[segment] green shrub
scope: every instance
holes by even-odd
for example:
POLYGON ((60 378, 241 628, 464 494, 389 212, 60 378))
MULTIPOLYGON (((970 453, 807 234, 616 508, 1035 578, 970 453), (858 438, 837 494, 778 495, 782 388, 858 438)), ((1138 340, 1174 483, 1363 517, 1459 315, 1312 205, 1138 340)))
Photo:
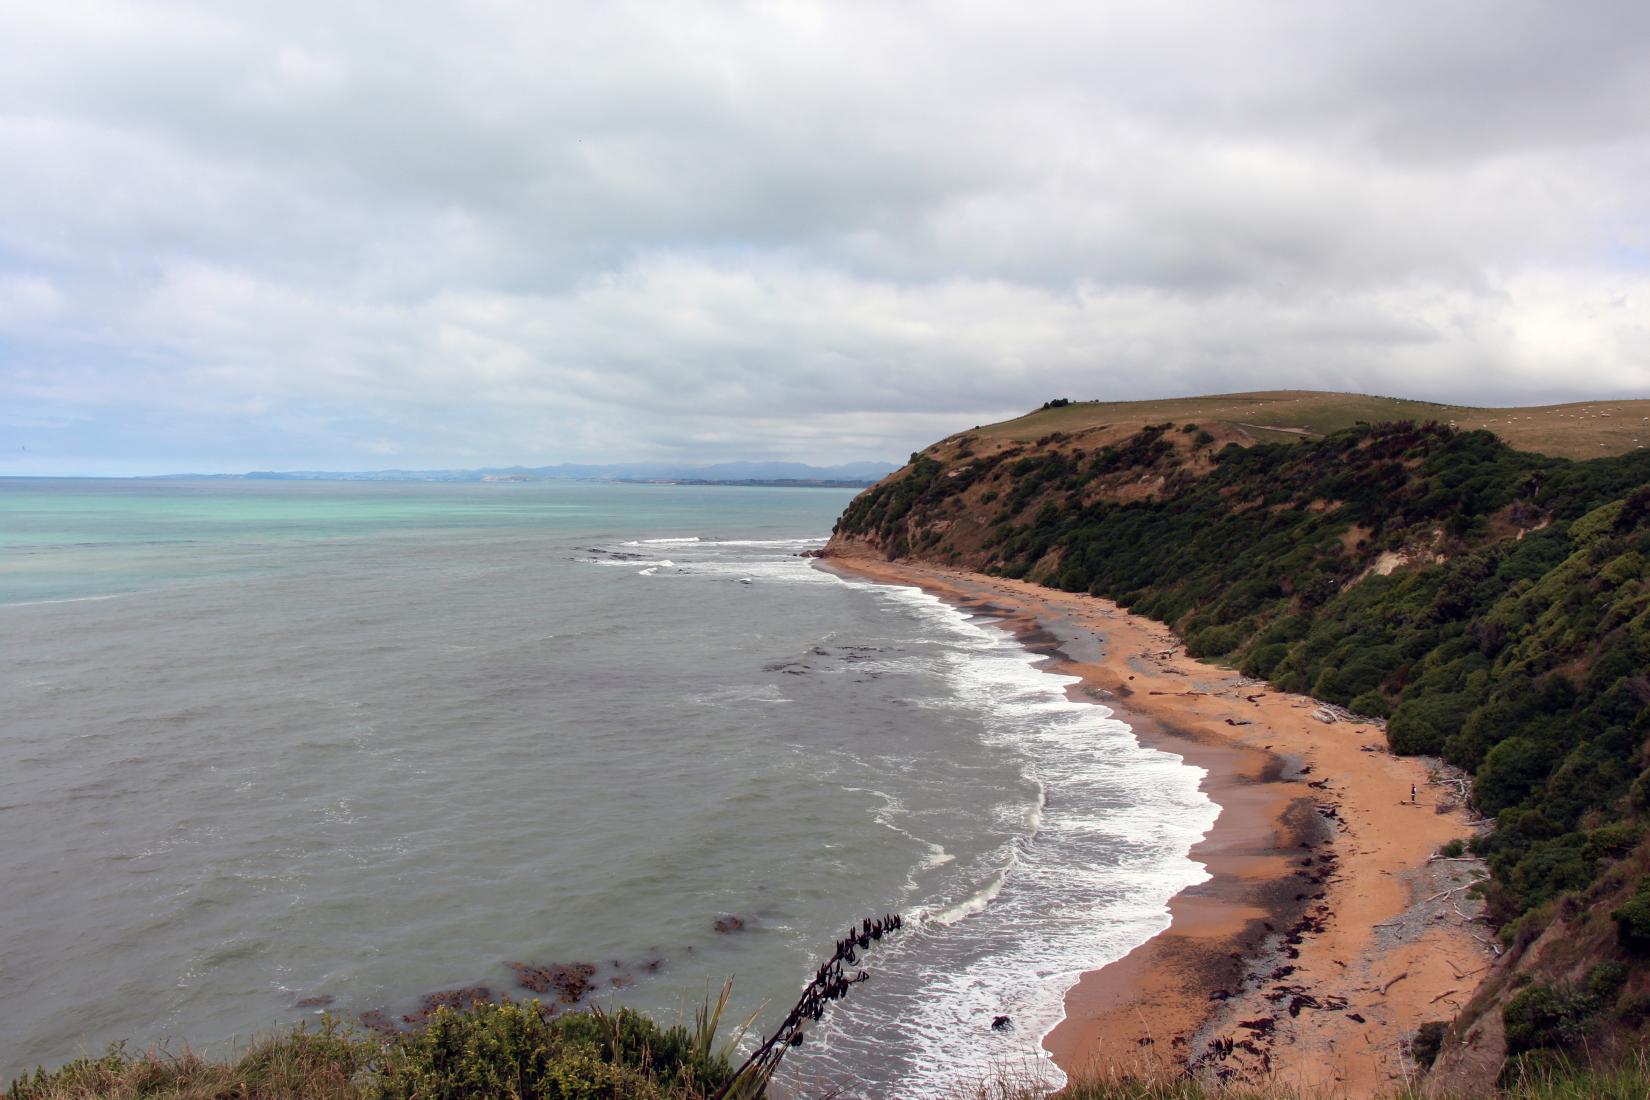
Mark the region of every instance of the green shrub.
POLYGON ((1282 643, 1273 643, 1258 646, 1251 650, 1243 662, 1241 670, 1244 675, 1259 679, 1268 680, 1272 678, 1279 664, 1288 656, 1289 646, 1282 643))
POLYGON ((1239 645, 1243 639, 1239 627, 1232 625, 1207 627, 1193 634, 1187 641, 1187 653, 1193 657, 1220 656, 1229 653, 1239 645))
POLYGON ((1465 844, 1463 840, 1459 839, 1453 839, 1440 848, 1439 854, 1447 858, 1459 858, 1464 854, 1465 848, 1465 844))
POLYGON ((398 1039, 385 1058, 376 1082, 380 1100, 460 1100, 471 1097, 541 1097, 547 1100, 662 1100, 682 1089, 719 1087, 731 1074, 726 1061, 696 1055, 692 1039, 684 1028, 661 1029, 649 1019, 625 1008, 615 1013, 573 1013, 547 1020, 536 1002, 483 1004, 464 1014, 439 1009, 422 1032, 398 1039))
POLYGON ((1612 919, 1616 922, 1619 941, 1628 951, 1641 955, 1650 955, 1650 875, 1640 880, 1633 894, 1628 901, 1611 913, 1612 919))
POLYGON ((1539 1049, 1566 1047, 1585 1037, 1588 1022, 1600 1007, 1597 999, 1589 994, 1577 992, 1567 987, 1536 982, 1531 984, 1513 997, 1503 1008, 1503 1020, 1508 1052, 1512 1054, 1539 1049))
POLYGON ((1349 709, 1360 715, 1376 718, 1388 718, 1391 713, 1391 706, 1384 696, 1377 690, 1371 689, 1356 696, 1349 702, 1349 709))
POLYGON ((1425 1067, 1431 1067, 1441 1050, 1447 1026, 1446 1021, 1431 1021, 1421 1024, 1410 1044, 1411 1055, 1418 1065, 1425 1067))
POLYGON ((1584 981, 1584 988, 1587 994, 1595 998, 1601 1003, 1614 1002, 1624 986, 1629 976, 1629 967, 1624 963, 1617 961, 1608 961, 1596 965, 1590 969, 1584 981))

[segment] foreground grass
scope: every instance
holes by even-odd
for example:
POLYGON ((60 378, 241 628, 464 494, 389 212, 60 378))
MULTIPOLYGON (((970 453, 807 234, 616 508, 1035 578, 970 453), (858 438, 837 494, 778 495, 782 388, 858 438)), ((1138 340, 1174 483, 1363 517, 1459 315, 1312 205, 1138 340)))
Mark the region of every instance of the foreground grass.
POLYGON ((327 1029, 318 1033, 302 1031, 254 1042, 244 1053, 230 1061, 211 1061, 188 1049, 176 1055, 157 1049, 134 1055, 118 1047, 101 1058, 81 1058, 53 1072, 39 1071, 10 1083, 5 1100, 135 1100, 154 1097, 181 1100, 212 1100, 223 1096, 256 1100, 303 1097, 318 1100, 355 1100, 368 1095, 361 1078, 378 1054, 372 1043, 327 1029))
MULTIPOLYGON (((232 1059, 212 1060, 190 1051, 174 1054, 156 1049, 133 1055, 117 1048, 101 1058, 81 1059, 53 1072, 38 1071, 9 1085, 5 1100, 358 1100, 470 1098, 586 1100, 706 1100, 726 1080, 727 1063, 716 1056, 701 1062, 691 1030, 658 1028, 638 1016, 571 1014, 556 1029, 538 1030, 527 1011, 488 1006, 474 1014, 444 1014, 422 1036, 388 1039, 366 1036, 330 1025, 260 1040, 232 1059)), ((1641 1052, 1618 1067, 1596 1070, 1560 1064, 1524 1069, 1507 1087, 1479 1100, 1643 1100, 1650 1095, 1650 1058, 1641 1052)), ((1319 1100, 1319 1096, 1279 1086, 1208 1086, 1183 1078, 1108 1077, 1074 1081, 1058 1100, 1319 1100)), ((1005 1076, 987 1084, 956 1090, 956 1100, 1046 1100, 1043 1091, 1005 1076)), ((1392 1100, 1418 1100, 1419 1092, 1402 1092, 1392 1100)))
MULTIPOLYGON (((443 1008, 417 1033, 386 1037, 362 1035, 327 1021, 319 1031, 299 1030, 255 1042, 237 1057, 214 1061, 188 1049, 178 1054, 156 1049, 133 1055, 118 1047, 100 1058, 83 1058, 54 1071, 39 1070, 10 1084, 5 1100, 297 1100, 458 1100, 471 1097, 542 1098, 549 1100, 704 1100, 729 1087, 734 1075, 722 1050, 716 1049, 714 1021, 701 1017, 697 1028, 662 1028, 634 1011, 571 1013, 547 1020, 535 1002, 522 1003, 482 1004, 462 1014, 443 1008)), ((729 1092, 729 1100, 753 1100, 760 1088, 729 1092)))
MULTIPOLYGON (((1638 1051, 1621 1063, 1607 1068, 1593 1068, 1560 1060, 1519 1066, 1509 1072, 1507 1085, 1488 1094, 1448 1097, 1444 1100, 1645 1100, 1650 1097, 1650 1053, 1638 1051)), ((1052 1100, 1340 1100, 1339 1095, 1290 1087, 1280 1084, 1211 1085, 1167 1073, 1146 1077, 1125 1074, 1097 1075, 1073 1081, 1052 1100)), ((1006 1073, 983 1085, 955 1091, 954 1100, 1050 1100, 1044 1090, 1006 1073)), ((1422 1090, 1418 1086, 1391 1094, 1389 1100, 1421 1100, 1422 1090)))

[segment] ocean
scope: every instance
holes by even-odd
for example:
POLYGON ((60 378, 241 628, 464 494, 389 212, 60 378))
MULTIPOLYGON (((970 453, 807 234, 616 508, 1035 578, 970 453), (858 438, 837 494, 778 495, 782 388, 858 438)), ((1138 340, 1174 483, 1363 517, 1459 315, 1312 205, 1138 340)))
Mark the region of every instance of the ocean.
POLYGON ((800 554, 823 543, 851 491, 562 482, 462 484, 205 480, 3 480, 0 499, 0 1078, 126 1041, 217 1048, 318 1014, 411 1013, 425 993, 474 984, 521 997, 508 963, 595 963, 595 1004, 634 1006, 674 1023, 734 978, 730 1017, 774 1025, 845 928, 863 916, 902 912, 907 928, 866 956, 871 973, 784 1062, 781 1092, 930 1097, 1003 1067, 1060 1079, 1039 1048, 1078 973, 1120 956, 1167 925, 1167 899, 1206 876, 1186 854, 1219 812, 1199 790, 1200 769, 1140 744, 1103 706, 1078 702, 1003 630, 915 590, 840 579, 800 554))

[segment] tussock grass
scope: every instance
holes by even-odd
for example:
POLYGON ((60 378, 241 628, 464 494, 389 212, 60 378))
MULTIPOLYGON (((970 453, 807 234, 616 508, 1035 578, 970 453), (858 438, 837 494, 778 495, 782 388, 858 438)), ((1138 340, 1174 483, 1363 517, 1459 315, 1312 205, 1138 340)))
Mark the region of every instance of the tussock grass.
MULTIPOLYGON (((987 1082, 954 1092, 952 1100, 1340 1100, 1339 1095, 1299 1089, 1279 1083, 1247 1084, 1211 1084, 1175 1073, 1145 1074, 1098 1072, 1074 1079, 1053 1097, 1028 1074, 1004 1070, 987 1082)), ((1487 1093, 1446 1096, 1439 1100, 1645 1100, 1650 1097, 1650 1053, 1638 1051, 1614 1066, 1595 1068, 1576 1062, 1550 1060, 1512 1065, 1505 1086, 1487 1093)), ((1419 1086, 1389 1094, 1389 1100, 1422 1100, 1423 1092, 1419 1086)))
POLYGON ((211 1060, 188 1048, 176 1053, 159 1048, 132 1055, 119 1046, 99 1058, 81 1058, 55 1071, 38 1070, 11 1083, 5 1100, 217 1100, 232 1097, 242 1100, 280 1100, 301 1097, 311 1100, 358 1100, 367 1094, 361 1077, 377 1052, 375 1044, 328 1025, 315 1033, 302 1028, 287 1034, 256 1040, 242 1053, 228 1060, 211 1060))

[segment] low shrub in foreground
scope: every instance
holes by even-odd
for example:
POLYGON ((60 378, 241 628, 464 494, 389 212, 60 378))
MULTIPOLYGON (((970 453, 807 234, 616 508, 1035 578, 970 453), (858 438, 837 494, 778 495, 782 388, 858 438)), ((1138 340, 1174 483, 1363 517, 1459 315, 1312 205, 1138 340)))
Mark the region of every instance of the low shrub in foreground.
POLYGON ((5 1100, 212 1100, 232 1097, 241 1100, 455 1100, 480 1097, 567 1100, 694 1100, 714 1094, 733 1075, 725 1058, 708 1052, 695 1034, 680 1026, 663 1028, 634 1011, 575 1013, 547 1020, 535 1002, 480 1005, 461 1013, 442 1008, 418 1034, 381 1039, 359 1035, 327 1022, 318 1033, 304 1030, 256 1042, 238 1057, 214 1062, 189 1049, 176 1056, 156 1049, 135 1056, 117 1048, 100 1058, 82 1058, 52 1072, 38 1070, 11 1083, 5 1100))
POLYGON ((302 1097, 306 1100, 361 1100, 366 1094, 359 1079, 378 1054, 378 1044, 357 1037, 329 1023, 316 1033, 300 1028, 288 1034, 254 1042, 241 1056, 228 1061, 213 1061, 187 1049, 176 1055, 155 1049, 134 1056, 118 1046, 99 1058, 80 1058, 54 1071, 37 1070, 10 1083, 5 1100, 134 1100, 156 1098, 183 1100, 212 1100, 219 1097, 271 1100, 302 1097))
POLYGON ((372 1094, 385 1100, 460 1100, 471 1097, 541 1097, 547 1100, 663 1100, 715 1093, 733 1076, 727 1061, 702 1049, 685 1027, 662 1028, 636 1011, 574 1013, 547 1021, 535 1002, 522 1003, 482 1004, 463 1014, 441 1009, 420 1033, 397 1040, 387 1050, 373 1082, 372 1094))

